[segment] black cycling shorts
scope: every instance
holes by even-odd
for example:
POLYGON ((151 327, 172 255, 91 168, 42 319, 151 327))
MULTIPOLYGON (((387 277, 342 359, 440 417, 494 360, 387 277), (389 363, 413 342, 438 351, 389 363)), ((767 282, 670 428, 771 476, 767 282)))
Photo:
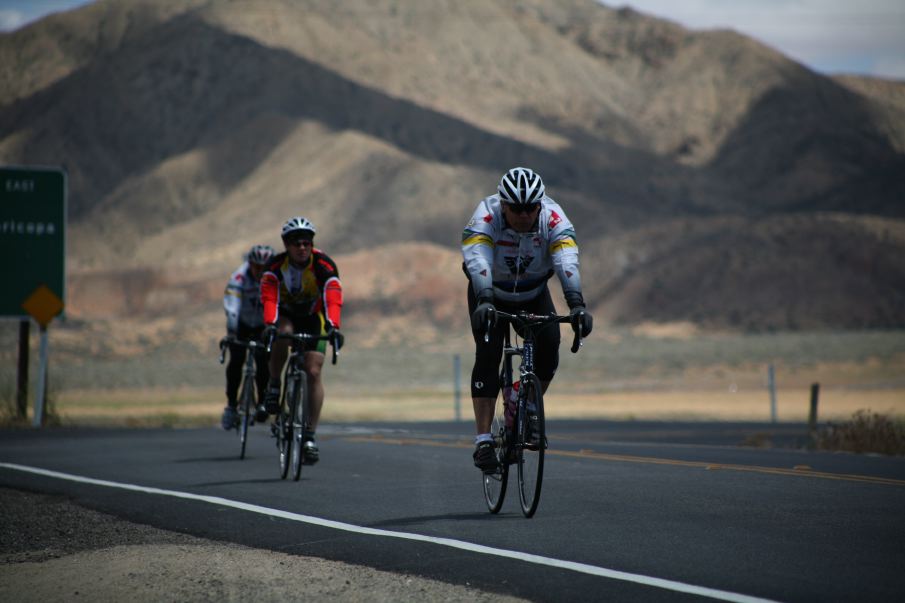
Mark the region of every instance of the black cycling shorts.
MULTIPOLYGON (((473 397, 481 397, 496 398, 501 385, 499 379, 505 328, 509 328, 507 321, 498 321, 491 330, 489 341, 484 341, 485 332, 483 328, 472 332, 476 347, 475 360, 471 380, 471 392, 473 397)), ((559 324, 554 324, 535 331, 536 337, 534 361, 534 373, 544 383, 552 380, 558 367, 559 358, 560 334, 559 324)), ((556 312, 548 286, 544 288, 534 299, 520 303, 494 302, 495 307, 502 311, 513 314, 523 310, 541 315, 556 312)), ((477 301, 470 281, 468 287, 468 298, 469 318, 475 309, 477 301)))
MULTIPOLYGON (((293 328, 293 332, 297 334, 302 333, 313 335, 326 335, 326 321, 324 315, 319 312, 315 314, 307 314, 303 315, 295 313, 285 307, 280 307, 280 317, 286 317, 291 321, 293 328)), ((316 351, 322 353, 326 352, 327 340, 319 340, 315 346, 308 348, 311 351, 316 351)))

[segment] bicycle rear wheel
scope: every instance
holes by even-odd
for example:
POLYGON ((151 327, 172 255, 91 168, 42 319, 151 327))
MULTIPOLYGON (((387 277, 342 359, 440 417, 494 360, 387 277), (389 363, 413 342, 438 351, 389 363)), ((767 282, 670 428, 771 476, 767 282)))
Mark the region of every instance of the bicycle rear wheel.
POLYGON ((293 387, 295 393, 291 416, 293 417, 291 427, 291 473, 293 480, 297 481, 300 479, 300 475, 303 463, 303 449, 302 444, 303 432, 306 420, 307 394, 307 377, 306 373, 302 372, 297 378, 293 387))
POLYGON ((531 373, 522 377, 520 395, 524 397, 524 404, 520 403, 517 422, 517 455, 519 494, 522 511, 526 518, 533 517, 540 499, 544 464, 544 456, 546 444, 544 411, 541 384, 538 378, 531 373), (529 415, 536 415, 534 438, 529 430, 529 415))
POLYGON ((482 474, 485 501, 490 512, 496 514, 501 508, 506 495, 509 470, 509 466, 506 461, 508 448, 512 444, 506 436, 505 413, 505 403, 502 392, 498 395, 490 430, 494 440, 495 453, 498 461, 498 468, 496 472, 482 474))
POLYGON ((291 438, 291 425, 290 402, 294 396, 293 387, 293 380, 290 378, 286 378, 280 409, 275 420, 276 429, 277 443, 279 454, 280 475, 281 479, 286 479, 289 471, 291 448, 292 443, 291 438))
POLYGON ((240 401, 238 408, 239 416, 238 433, 240 441, 240 453, 239 458, 244 460, 246 451, 248 429, 255 404, 254 399, 254 381, 246 376, 244 380, 240 401))

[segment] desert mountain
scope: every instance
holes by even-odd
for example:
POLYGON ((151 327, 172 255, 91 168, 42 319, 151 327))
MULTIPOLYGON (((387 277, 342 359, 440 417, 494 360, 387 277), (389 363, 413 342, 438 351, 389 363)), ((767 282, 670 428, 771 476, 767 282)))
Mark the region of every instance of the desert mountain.
POLYGON ((451 310, 463 295, 464 280, 456 265, 458 236, 478 200, 493 191, 502 171, 514 165, 533 166, 579 228, 586 296, 603 322, 692 321, 707 327, 747 329, 905 327, 905 83, 815 74, 764 45, 731 31, 695 31, 628 9, 614 9, 590 0, 456 1, 375 0, 368 2, 154 0, 101 0, 78 10, 52 16, 0 39, 0 162, 67 166, 70 185, 70 314, 76 317, 114 316, 134 310, 152 317, 188 309, 216 313, 221 285, 251 243, 277 243, 279 223, 300 213, 318 224, 318 243, 338 260, 348 292, 351 326, 407 311, 435 327, 461 327, 465 319, 451 310))

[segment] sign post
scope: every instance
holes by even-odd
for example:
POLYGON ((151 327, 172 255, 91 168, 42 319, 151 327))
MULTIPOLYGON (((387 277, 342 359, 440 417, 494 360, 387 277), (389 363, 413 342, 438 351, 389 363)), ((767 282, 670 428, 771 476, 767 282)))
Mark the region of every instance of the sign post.
MULTIPOLYGON (((65 247, 67 176, 65 171, 58 168, 23 166, 0 166, 0 257, 5 258, 0 264, 0 279, 4 284, 0 294, 0 318, 35 319, 41 328, 40 358, 34 421, 35 426, 39 426, 43 419, 44 398, 46 393, 47 355, 47 324, 65 308, 65 247)), ((19 395, 24 397, 27 387, 24 383, 18 383, 19 395)), ((27 370, 19 372, 19 378, 27 380, 27 370)))

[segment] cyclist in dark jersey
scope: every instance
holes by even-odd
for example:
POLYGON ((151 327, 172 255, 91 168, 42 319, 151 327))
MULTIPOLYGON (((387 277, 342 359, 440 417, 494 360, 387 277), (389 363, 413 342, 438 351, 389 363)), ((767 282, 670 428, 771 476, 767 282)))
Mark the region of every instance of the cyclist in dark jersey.
MULTIPOLYGON (((281 235, 286 251, 275 256, 261 282, 261 295, 265 324, 281 333, 308 333, 314 335, 324 335, 328 324, 334 328, 334 344, 338 350, 345 340, 339 330, 342 302, 342 288, 336 265, 328 255, 313 246, 313 239, 316 231, 314 225, 303 217, 294 217, 283 225, 281 235)), ((324 399, 324 387, 321 375, 325 357, 326 341, 321 341, 316 350, 305 352, 304 367, 309 377, 309 420, 302 438, 306 463, 315 463, 320 457, 315 434, 324 399)), ((288 340, 276 340, 272 348, 269 369, 270 377, 263 407, 268 414, 276 414, 279 409, 282 370, 288 356, 288 340)))

